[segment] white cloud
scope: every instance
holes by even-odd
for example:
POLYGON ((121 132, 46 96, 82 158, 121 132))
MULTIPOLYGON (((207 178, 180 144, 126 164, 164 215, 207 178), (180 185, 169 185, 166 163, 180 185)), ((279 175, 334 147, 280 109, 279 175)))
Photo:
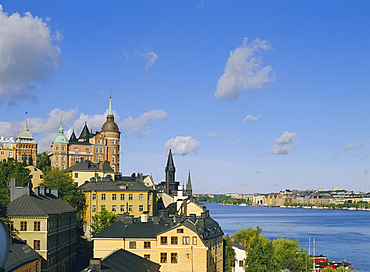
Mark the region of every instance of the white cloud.
POLYGON ((242 122, 245 123, 250 123, 256 121, 261 118, 262 118, 263 115, 262 114, 258 114, 257 116, 248 115, 244 118, 242 122))
MULTIPOLYGON (((31 13, 27 12, 22 16, 18 13, 9 14, 4 12, 0 4, 0 103, 7 99, 12 103, 26 99, 35 99, 35 94, 36 84, 40 82, 45 82, 62 64, 61 52, 60 48, 52 43, 53 39, 49 28, 45 21, 37 16, 33 17, 31 13)), ((61 39, 61 34, 56 32, 55 39, 61 39)))
POLYGON ((171 149, 173 154, 178 154, 185 155, 189 153, 193 153, 200 145, 200 142, 199 142, 195 140, 190 136, 177 136, 176 138, 172 138, 167 141, 165 145, 165 147, 167 150, 171 149))
POLYGON ((148 123, 151 120, 162 120, 167 119, 167 113, 162 110, 151 110, 151 111, 143 113, 142 115, 135 119, 134 119, 130 116, 126 119, 123 122, 123 129, 127 131, 129 135, 130 134, 136 133, 143 134, 149 134, 148 123), (142 131, 145 130, 144 132, 142 131))
POLYGON ((158 58, 158 56, 154 51, 150 50, 151 51, 147 51, 144 53, 136 53, 140 56, 143 57, 146 62, 145 69, 147 70, 152 67, 158 58))
POLYGON ((353 143, 347 144, 345 148, 346 150, 349 149, 358 149, 364 145, 364 144, 368 143, 368 140, 364 140, 366 141, 362 141, 358 143, 353 143))
POLYGON ((267 83, 271 82, 276 78, 270 65, 262 67, 262 62, 261 58, 255 55, 261 50, 266 50, 270 49, 266 40, 255 39, 255 40, 248 44, 246 37, 243 41, 243 45, 230 52, 230 56, 226 64, 223 75, 219 79, 217 85, 217 90, 214 94, 216 98, 237 99, 241 94, 241 90, 250 89, 258 89, 263 87, 267 83))
POLYGON ((215 137, 218 133, 219 132, 215 132, 209 131, 208 134, 208 138, 210 138, 215 137))
POLYGON ((275 144, 271 149, 271 153, 274 154, 288 154, 288 152, 294 149, 297 144, 294 140, 296 138, 297 134, 297 133, 285 131, 278 139, 275 139, 275 144))

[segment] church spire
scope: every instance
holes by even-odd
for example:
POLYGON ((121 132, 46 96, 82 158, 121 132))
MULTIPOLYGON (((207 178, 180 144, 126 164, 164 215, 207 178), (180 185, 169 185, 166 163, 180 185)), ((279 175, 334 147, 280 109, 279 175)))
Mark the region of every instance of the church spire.
POLYGON ((25 112, 25 118, 24 125, 22 131, 30 131, 28 130, 27 121, 27 112, 25 112))
POLYGON ((188 180, 186 188, 186 193, 188 197, 191 197, 192 195, 192 187, 190 174, 190 170, 189 169, 188 180))
POLYGON ((168 157, 167 166, 165 167, 166 179, 166 193, 169 194, 170 192, 170 183, 174 183, 175 181, 175 168, 173 160, 172 153, 171 149, 169 149, 169 153, 168 157))

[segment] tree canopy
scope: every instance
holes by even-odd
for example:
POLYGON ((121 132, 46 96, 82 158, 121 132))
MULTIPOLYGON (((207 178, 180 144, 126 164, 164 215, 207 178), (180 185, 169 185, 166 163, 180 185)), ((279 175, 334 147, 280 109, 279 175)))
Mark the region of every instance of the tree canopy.
POLYGON ((48 156, 46 152, 44 152, 36 155, 36 167, 41 170, 45 175, 47 171, 50 170, 50 161, 48 156))
POLYGON ((95 216, 91 217, 93 218, 93 224, 91 225, 92 229, 92 233, 93 235, 97 234, 105 229, 114 223, 118 221, 117 215, 114 213, 109 211, 104 208, 103 207, 102 211, 96 213, 95 216))
POLYGON ((235 267, 235 259, 236 261, 235 255, 236 255, 232 245, 231 239, 230 238, 228 234, 225 238, 224 236, 224 245, 223 243, 224 249, 224 260, 223 258, 224 264, 224 272, 232 272, 234 267, 235 267))

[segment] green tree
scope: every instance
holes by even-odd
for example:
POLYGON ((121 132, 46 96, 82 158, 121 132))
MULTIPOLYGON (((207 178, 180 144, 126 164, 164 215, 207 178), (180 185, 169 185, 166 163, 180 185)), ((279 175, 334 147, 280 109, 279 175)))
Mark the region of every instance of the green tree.
POLYGON ((243 229, 235 233, 234 236, 235 242, 237 242, 242 241, 244 244, 244 240, 246 240, 246 244, 248 249, 251 239, 256 235, 261 235, 259 234, 263 231, 262 230, 258 225, 256 229, 250 227, 247 229, 243 229))
POLYGON ((59 194, 62 199, 68 203, 78 211, 77 216, 77 223, 80 228, 82 228, 86 202, 85 196, 82 192, 78 190, 78 187, 69 174, 66 172, 57 168, 50 168, 44 176, 44 182, 41 184, 49 188, 59 189, 59 194))
POLYGON ((31 181, 29 174, 30 171, 24 167, 23 163, 18 162, 12 159, 8 160, 0 163, 0 207, 10 202, 10 192, 9 185, 11 178, 16 178, 16 186, 24 187, 29 185, 31 181))
POLYGON ((107 211, 104 207, 101 212, 97 212, 95 216, 91 217, 93 218, 92 230, 92 234, 94 235, 97 234, 105 229, 114 223, 118 221, 117 215, 112 212, 107 211))
POLYGON ((274 271, 274 250, 271 241, 266 237, 260 234, 260 230, 249 240, 249 248, 247 245, 247 254, 245 272, 257 272, 274 271))
POLYGON ((278 271, 285 269, 287 269, 293 272, 304 271, 306 270, 306 257, 307 259, 307 266, 308 268, 312 267, 312 260, 307 256, 307 252, 303 248, 299 249, 298 244, 298 240, 290 240, 289 238, 285 239, 280 237, 279 239, 273 240, 272 243, 274 249, 275 269, 278 271))
POLYGON ((46 152, 44 152, 36 155, 36 167, 42 171, 44 175, 45 175, 48 170, 50 170, 50 161, 46 152))
POLYGON ((236 261, 235 254, 236 256, 234 249, 233 249, 231 240, 228 234, 227 236, 223 238, 224 240, 223 246, 224 248, 224 260, 223 258, 224 264, 224 269, 223 271, 227 272, 231 272, 233 268, 234 266, 235 268, 235 259, 236 261))

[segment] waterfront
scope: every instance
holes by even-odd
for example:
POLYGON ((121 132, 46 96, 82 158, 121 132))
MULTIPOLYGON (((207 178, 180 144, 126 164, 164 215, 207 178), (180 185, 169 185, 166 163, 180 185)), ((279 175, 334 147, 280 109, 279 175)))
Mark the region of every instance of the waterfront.
POLYGON ((316 255, 325 254, 332 260, 345 260, 351 263, 354 269, 358 270, 369 271, 370 261, 368 256, 370 249, 370 211, 329 210, 301 209, 280 208, 221 205, 216 203, 204 203, 212 216, 220 225, 225 234, 233 235, 237 231, 244 228, 261 226, 262 230, 262 234, 267 236, 272 240, 280 237, 293 239, 294 240, 298 239, 300 247, 308 248, 309 237, 315 238, 316 244, 316 255))

